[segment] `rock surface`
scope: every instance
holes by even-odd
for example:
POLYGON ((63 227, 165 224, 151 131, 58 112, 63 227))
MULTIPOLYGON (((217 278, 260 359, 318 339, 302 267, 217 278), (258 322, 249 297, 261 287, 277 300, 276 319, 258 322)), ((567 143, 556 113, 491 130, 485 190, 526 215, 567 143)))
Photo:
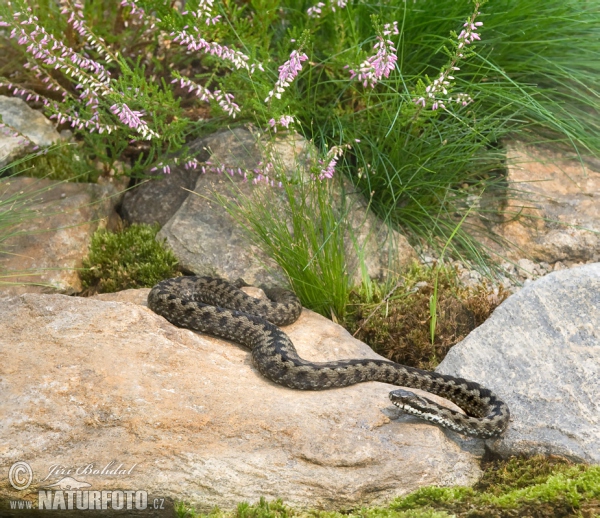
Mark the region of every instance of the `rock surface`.
POLYGON ((194 189, 199 172, 180 168, 173 168, 170 174, 162 174, 154 179, 148 180, 127 191, 124 196, 120 212, 123 219, 129 223, 158 224, 162 227, 168 222, 188 196, 190 190, 194 189))
MULTIPOLYGON (((37 498, 36 488, 62 479, 54 475, 42 483, 52 465, 75 468, 93 463, 97 468, 114 461, 132 472, 123 476, 83 475, 73 478, 92 485, 90 489, 146 489, 151 495, 183 500, 205 511, 217 505, 227 510, 244 500, 283 498, 289 505, 339 510, 384 502, 425 485, 473 484, 480 473, 476 455, 482 454, 481 441, 462 438, 435 426, 398 413, 388 400, 389 384, 371 383, 321 392, 294 391, 268 382, 252 366, 249 352, 238 345, 177 328, 137 303, 145 301, 148 290, 132 290, 118 294, 86 299, 56 295, 27 294, 0 300, 0 356, 0 416, 0 498, 14 498, 15 491, 7 484, 7 472, 13 461, 29 461, 34 474, 33 484, 19 498, 37 498)), ((374 352, 333 323, 305 309, 297 323, 286 328, 302 356, 314 360, 377 357, 374 352)))
MULTIPOLYGON (((563 155, 549 150, 532 147, 519 142, 512 142, 507 145, 508 191, 514 193, 505 199, 506 222, 492 224, 490 228, 502 238, 515 245, 511 248, 499 247, 497 243, 486 238, 485 243, 502 256, 517 261, 524 258, 552 265, 559 261, 576 262, 600 261, 600 167, 574 159, 569 159, 563 155)), ((492 208, 499 209, 497 191, 493 191, 492 208)), ((528 277, 531 272, 526 271, 524 276, 528 277)))
POLYGON ((600 262, 573 269, 556 272, 529 284, 498 307, 488 320, 452 349, 438 368, 438 372, 459 376, 483 382, 505 399, 511 409, 511 424, 505 438, 490 445, 491 450, 503 455, 544 453, 563 455, 588 462, 600 463, 600 262))
POLYGON ((0 168, 8 164, 26 153, 31 144, 41 147, 49 146, 59 141, 60 136, 51 121, 38 111, 32 109, 20 98, 0 96, 0 115, 3 123, 10 132, 11 128, 19 132, 23 136, 13 136, 0 133, 0 168))
POLYGON ((27 206, 31 212, 14 230, 14 235, 1 243, 0 260, 0 291, 13 293, 34 292, 52 292, 75 293, 83 289, 76 269, 81 267, 83 258, 87 255, 92 234, 101 225, 106 225, 115 214, 114 208, 118 200, 116 188, 111 185, 59 182, 23 177, 13 177, 0 181, 0 200, 7 200, 21 192, 28 198, 27 206), (24 287, 12 284, 27 283, 24 287))
MULTIPOLYGON (((262 189, 265 199, 275 207, 285 206, 284 194, 280 189, 245 182, 238 173, 231 176, 209 173, 198 176, 193 195, 189 195, 178 210, 158 234, 157 239, 165 239, 178 258, 183 269, 199 275, 218 275, 232 280, 243 278, 248 284, 284 284, 285 275, 261 250, 249 242, 248 238, 237 222, 214 200, 215 192, 229 200, 238 200, 240 196, 251 197, 257 189, 262 189)), ((346 235, 346 249, 348 260, 348 269, 355 283, 360 282, 359 254, 355 251, 355 243, 363 248, 366 270, 372 278, 380 278, 391 270, 397 270, 416 259, 416 254, 404 236, 390 229, 369 212, 366 200, 347 183, 334 194, 341 211, 343 199, 348 211, 352 235, 346 235)), ((295 135, 289 135, 284 139, 277 140, 267 160, 254 134, 242 127, 218 133, 204 140, 202 145, 211 153, 210 160, 213 165, 243 170, 256 168, 259 162, 269 160, 282 164, 286 174, 305 170, 309 154, 309 143, 295 135)))

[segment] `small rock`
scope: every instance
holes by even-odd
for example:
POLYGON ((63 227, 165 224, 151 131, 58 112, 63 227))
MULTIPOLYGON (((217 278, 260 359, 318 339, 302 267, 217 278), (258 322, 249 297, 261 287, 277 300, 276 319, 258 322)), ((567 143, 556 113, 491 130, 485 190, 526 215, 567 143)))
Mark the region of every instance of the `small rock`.
POLYGON ((534 278, 538 272, 538 268, 536 264, 532 261, 528 259, 521 259, 517 261, 518 267, 519 268, 518 273, 522 276, 528 279, 534 278))
POLYGON ((560 261, 593 261, 600 250, 600 174, 597 161, 568 157, 552 150, 527 145, 520 142, 508 142, 507 147, 507 161, 508 167, 507 188, 504 192, 495 190, 488 210, 505 211, 506 218, 497 223, 486 222, 488 227, 502 239, 492 240, 482 235, 481 240, 500 256, 516 260, 524 256, 551 264, 560 261), (502 240, 512 246, 500 246, 502 240), (520 196, 508 195, 519 191, 520 196))
POLYGON ((25 141, 20 137, 6 136, 0 135, 0 168, 4 166, 26 154, 28 149, 32 148, 31 144, 41 147, 49 146, 60 141, 61 137, 52 123, 41 112, 31 109, 21 98, 0 96, 0 114, 3 124, 16 130, 29 141, 25 141))

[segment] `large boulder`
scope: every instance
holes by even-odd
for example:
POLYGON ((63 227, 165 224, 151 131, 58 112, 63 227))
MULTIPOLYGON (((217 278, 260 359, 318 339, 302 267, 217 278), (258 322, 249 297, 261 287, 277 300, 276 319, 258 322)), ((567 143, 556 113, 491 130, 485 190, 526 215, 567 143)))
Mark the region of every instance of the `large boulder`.
POLYGON ((480 381, 494 390, 508 403, 511 413, 511 424, 504 438, 489 445, 492 450, 502 455, 519 454, 555 454, 589 462, 600 463, 600 262, 577 268, 555 272, 527 285, 500 305, 488 320, 452 349, 438 368, 438 372, 480 381))
MULTIPOLYGON (((385 502, 425 485, 470 485, 480 476, 478 457, 482 452, 481 440, 467 439, 420 420, 399 414, 388 398, 389 385, 374 382, 322 392, 302 392, 281 387, 263 378, 253 367, 249 352, 241 346, 175 327, 143 306, 149 290, 135 290, 88 299, 56 295, 26 294, 0 300, 0 394, 0 459, 0 499, 14 499, 17 493, 8 483, 8 470, 17 460, 29 463, 33 473, 32 485, 18 494, 18 498, 37 500, 37 488, 74 482, 62 478, 69 476, 95 490, 144 489, 153 497, 185 501, 200 509, 232 509, 241 501, 282 498, 289 504, 305 508, 346 509, 385 502), (91 463, 98 473, 75 473, 91 463), (65 469, 46 478, 54 465, 65 469)), ((378 358, 368 346, 352 338, 343 328, 305 309, 297 322, 285 328, 302 356, 317 361, 344 358, 378 358)))
POLYGON ((60 182, 23 177, 0 179, 0 202, 6 207, 12 205, 23 208, 22 221, 10 229, 10 237, 0 243, 0 292, 20 293, 25 292, 52 292, 73 293, 81 291, 82 287, 78 272, 84 258, 88 253, 91 237, 97 228, 116 221, 115 207, 118 201, 118 192, 113 185, 60 182))
MULTIPOLYGON (((216 275, 234 280, 240 278, 251 284, 285 284, 285 274, 261 249, 253 244, 239 224, 215 199, 215 194, 233 203, 245 198, 251 198, 261 189, 260 201, 283 213, 287 203, 283 190, 263 184, 254 185, 236 171, 253 170, 261 163, 271 162, 281 165, 285 174, 308 179, 308 169, 314 150, 309 142, 294 134, 279 138, 270 144, 264 142, 261 135, 243 127, 216 133, 196 144, 210 153, 210 161, 214 168, 224 167, 234 174, 209 172, 198 176, 193 191, 159 232, 157 239, 165 239, 178 258, 183 269, 199 275, 216 275)), ((361 282, 361 258, 364 258, 364 268, 371 278, 381 278, 406 266, 416 259, 416 254, 404 236, 391 229, 370 212, 366 200, 349 183, 334 179, 332 203, 338 214, 347 213, 348 231, 345 236, 345 244, 348 270, 355 283, 361 282)), ((317 225, 319 215, 312 214, 317 225)))

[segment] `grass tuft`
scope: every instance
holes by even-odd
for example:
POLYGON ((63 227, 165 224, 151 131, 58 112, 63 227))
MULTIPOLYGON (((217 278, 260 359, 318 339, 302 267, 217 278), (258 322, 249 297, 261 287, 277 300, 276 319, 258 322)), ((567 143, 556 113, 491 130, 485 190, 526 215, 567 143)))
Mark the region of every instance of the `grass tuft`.
POLYGON ((216 198, 248 233, 251 239, 258 245, 284 270, 294 291, 304 306, 329 318, 344 319, 348 299, 350 284, 345 245, 348 223, 344 209, 336 199, 334 193, 335 183, 294 181, 282 176, 282 187, 256 189, 251 196, 240 195, 236 204, 223 197, 216 198))

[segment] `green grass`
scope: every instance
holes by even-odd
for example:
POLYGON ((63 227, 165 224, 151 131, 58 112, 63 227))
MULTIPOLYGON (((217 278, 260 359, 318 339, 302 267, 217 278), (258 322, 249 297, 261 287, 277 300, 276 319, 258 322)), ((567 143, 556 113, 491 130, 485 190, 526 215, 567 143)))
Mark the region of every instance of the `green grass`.
POLYGON ((307 517, 320 518, 422 518, 531 516, 554 518, 569 516, 594 516, 600 509, 600 466, 576 465, 564 460, 550 457, 537 456, 528 459, 516 458, 494 462, 487 467, 481 480, 474 488, 464 487, 426 487, 391 502, 388 506, 356 509, 345 513, 295 509, 278 500, 269 502, 262 499, 256 504, 240 503, 234 511, 222 511, 217 508, 207 514, 199 514, 181 502, 176 507, 177 518, 303 518, 307 517))
POLYGON ((350 231, 345 207, 336 201, 334 193, 335 183, 304 182, 299 176, 293 182, 283 176, 282 188, 263 187, 255 190, 251 197, 240 194, 237 202, 232 202, 222 197, 216 198, 249 234, 250 238, 264 250, 285 272, 293 290, 298 296, 304 306, 330 318, 344 319, 350 291, 350 273, 348 269, 345 247, 350 231))
MULTIPOLYGON (((305 30, 311 34, 308 52, 313 63, 288 90, 283 100, 271 106, 273 112, 295 113, 302 123, 299 130, 322 149, 341 143, 353 143, 353 148, 340 163, 340 167, 372 201, 372 210, 415 240, 424 239, 439 252, 451 237, 448 253, 489 273, 490 252, 481 246, 478 236, 489 231, 468 221, 455 231, 466 211, 479 211, 474 202, 485 192, 503 186, 506 163, 503 141, 509 137, 561 147, 576 157, 580 153, 600 156, 600 93, 596 85, 600 69, 600 2, 513 0, 486 3, 482 8, 482 40, 474 46, 476 53, 460 64, 461 70, 456 73, 455 91, 468 93, 475 101, 467 107, 416 113, 413 101, 415 85, 424 77, 436 77, 448 58, 443 47, 449 48, 450 33, 459 30, 470 11, 469 1, 441 0, 434 7, 417 2, 360 2, 324 16, 318 23, 303 16, 311 2, 269 2, 271 17, 279 5, 284 10, 267 25, 273 28, 260 40, 279 64, 298 43, 289 43, 291 36, 298 41, 305 30), (398 70, 373 90, 348 82, 347 63, 358 63, 372 50, 374 31, 369 18, 374 14, 386 21, 398 20, 403 29, 401 36, 394 39, 398 48, 398 70)), ((238 76, 231 76, 230 86, 249 98, 261 96, 260 85, 242 81, 238 76)), ((247 26, 232 20, 244 43, 255 41, 247 26)), ((247 117, 269 118, 270 113, 252 103, 247 117)))
POLYGON ((403 273, 395 285, 372 283, 368 292, 364 289, 353 289, 350 294, 344 326, 357 338, 365 342, 381 355, 398 363, 427 370, 434 370, 454 345, 462 340, 474 329, 483 323, 508 294, 499 289, 495 294, 493 287, 484 282, 474 287, 466 287, 460 281, 454 268, 450 266, 425 267, 415 263, 403 273), (436 328, 433 342, 431 338, 431 315, 430 306, 432 300, 436 300, 436 328))
MULTIPOLYGON (((373 208, 382 217, 441 249, 470 205, 464 185, 468 185, 470 194, 479 194, 502 178, 504 153, 500 142, 507 137, 550 142, 578 152, 599 156, 600 149, 598 113, 600 94, 597 88, 600 48, 597 36, 600 30, 600 4, 596 2, 508 1, 487 3, 482 9, 482 41, 476 44, 476 55, 466 60, 455 74, 457 90, 470 93, 474 101, 468 108, 425 114, 414 120, 411 115, 411 90, 417 78, 427 75, 434 77, 447 59, 442 49, 451 30, 458 30, 468 11, 468 3, 441 0, 432 8, 417 2, 366 3, 336 15, 337 23, 346 27, 348 52, 339 43, 327 57, 323 52, 325 64, 319 71, 313 69, 306 81, 306 95, 315 101, 305 123, 315 130, 309 134, 322 142, 362 140, 356 151, 356 165, 346 169, 366 194, 373 193, 373 208), (399 46, 401 74, 392 75, 385 84, 369 92, 342 91, 343 81, 332 70, 339 70, 347 55, 369 38, 366 13, 377 13, 385 19, 403 20, 404 29, 399 46), (328 91, 336 101, 328 102, 319 94, 325 82, 331 85, 328 91), (366 171, 369 163, 371 173, 358 177, 357 170, 366 171)), ((486 261, 485 252, 477 241, 475 232, 485 230, 464 226, 452 240, 450 251, 483 266, 486 261)))
POLYGON ((171 250, 155 239, 160 227, 141 224, 135 224, 117 232, 111 232, 104 229, 97 230, 93 236, 88 257, 84 259, 80 277, 87 294, 100 293, 109 293, 134 288, 151 287, 163 279, 175 276, 177 272, 176 268, 177 260, 171 250))

